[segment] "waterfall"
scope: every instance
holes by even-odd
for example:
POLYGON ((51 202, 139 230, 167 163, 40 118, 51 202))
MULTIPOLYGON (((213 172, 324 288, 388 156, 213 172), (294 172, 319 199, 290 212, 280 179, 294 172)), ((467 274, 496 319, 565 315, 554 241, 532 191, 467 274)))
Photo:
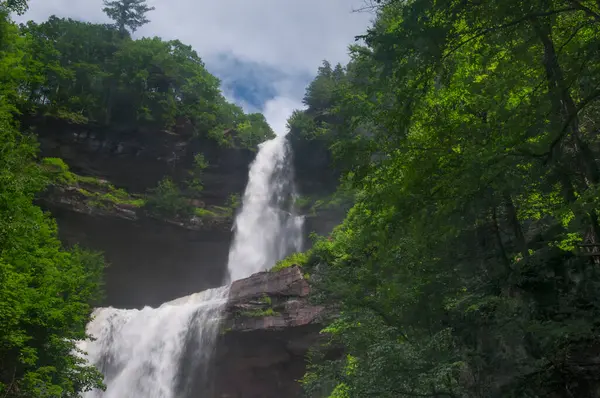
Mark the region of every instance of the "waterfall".
POLYGON ((86 341, 80 348, 88 354, 89 361, 97 366, 105 377, 106 391, 92 391, 86 394, 86 398, 161 398, 186 397, 191 392, 192 383, 208 385, 207 380, 202 380, 207 376, 206 369, 202 364, 208 364, 218 331, 219 324, 218 319, 220 311, 226 301, 228 291, 227 286, 194 294, 162 305, 157 308, 146 307, 141 310, 129 310, 115 309, 111 307, 98 309, 93 314, 94 318, 87 330, 96 340, 92 342, 86 341), (193 375, 188 371, 192 368, 198 371, 193 375))
POLYGON ((293 206, 296 195, 293 182, 293 170, 289 161, 290 151, 289 144, 283 135, 261 144, 257 155, 250 168, 249 178, 242 202, 242 209, 235 221, 235 235, 229 254, 228 265, 229 277, 233 281, 247 277, 257 272, 268 269, 291 252, 301 250, 303 217, 295 214, 293 206))
POLYGON ((80 342, 79 348, 86 353, 88 361, 97 366, 105 377, 106 391, 91 391, 86 393, 85 398, 165 398, 210 397, 210 363, 219 329, 219 318, 227 300, 230 282, 269 268, 289 253, 301 250, 303 218, 294 213, 293 206, 295 195, 289 145, 285 137, 280 136, 261 144, 249 171, 249 178, 242 202, 242 207, 236 217, 234 225, 234 238, 230 249, 227 267, 228 273, 224 286, 183 297, 163 304, 156 308, 130 309, 100 308, 95 310, 86 332, 95 339, 80 342))

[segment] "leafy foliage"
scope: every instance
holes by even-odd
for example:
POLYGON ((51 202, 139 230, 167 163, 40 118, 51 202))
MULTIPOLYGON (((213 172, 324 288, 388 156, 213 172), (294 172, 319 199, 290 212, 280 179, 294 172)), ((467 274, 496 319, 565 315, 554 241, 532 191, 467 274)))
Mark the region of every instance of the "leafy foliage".
POLYGON ((347 356, 333 361, 316 355, 304 382, 309 396, 380 397, 597 397, 600 385, 597 361, 600 276, 598 272, 600 230, 598 226, 598 129, 600 8, 592 1, 469 2, 414 0, 377 2, 377 20, 363 37, 365 45, 352 47, 352 58, 340 83, 332 85, 332 70, 325 65, 307 92, 308 111, 291 116, 290 126, 305 132, 325 131, 311 136, 327 137, 329 151, 339 158, 347 181, 357 190, 356 203, 341 226, 330 237, 316 242, 304 267, 310 270, 317 302, 340 305, 341 314, 324 330, 331 336, 331 344, 343 346, 347 356))
POLYGON ((20 15, 24 14, 28 9, 28 7, 27 0, 2 0, 0 3, 0 8, 1 6, 3 10, 14 12, 20 15))
POLYGON ((180 219, 188 219, 195 214, 195 208, 190 202, 182 193, 178 186, 168 177, 166 177, 159 182, 157 187, 152 189, 147 197, 144 207, 148 213, 160 217, 180 219))
POLYGON ((187 186, 189 190, 195 194, 200 194, 204 187, 202 183, 202 175, 204 170, 208 167, 208 163, 202 153, 198 153, 194 157, 193 169, 189 173, 190 177, 187 181, 187 186))
POLYGON ((132 40, 128 35, 124 36, 113 26, 82 22, 54 17, 40 24, 30 21, 20 29, 25 38, 25 52, 24 65, 26 74, 19 91, 20 108, 26 116, 42 115, 78 124, 99 124, 113 131, 140 133, 146 131, 175 130, 185 135, 210 138, 224 145, 252 148, 274 134, 262 115, 245 115, 239 106, 227 103, 219 89, 219 80, 207 71, 202 60, 193 49, 177 40, 165 41, 155 37, 132 40), (235 133, 227 135, 227 130, 235 133))
POLYGON ((270 271, 276 272, 288 267, 297 266, 301 266, 308 260, 309 254, 308 252, 296 252, 291 254, 284 259, 277 262, 277 264, 270 271))
POLYGON ((24 74, 22 49, 25 39, 19 36, 17 29, 4 14, 0 20, 0 65, 2 84, 0 102, 0 394, 6 398, 33 397, 74 397, 91 388, 102 387, 102 376, 97 370, 87 364, 76 351, 75 341, 86 338, 85 327, 90 318, 91 307, 101 296, 101 274, 104 266, 101 255, 76 248, 65 250, 58 241, 56 223, 33 203, 34 198, 48 183, 46 166, 61 174, 64 164, 57 160, 49 160, 41 167, 34 162, 38 146, 33 138, 19 133, 13 120, 14 104, 24 74))

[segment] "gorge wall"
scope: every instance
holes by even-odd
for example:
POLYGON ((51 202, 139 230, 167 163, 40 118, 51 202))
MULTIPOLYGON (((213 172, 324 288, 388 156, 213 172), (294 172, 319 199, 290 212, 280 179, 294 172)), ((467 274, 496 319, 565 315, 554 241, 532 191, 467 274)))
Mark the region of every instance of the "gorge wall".
MULTIPOLYGON (((219 285, 225 272, 232 231, 233 212, 221 217, 196 218, 190 223, 148 217, 144 214, 125 204, 111 205, 109 209, 90 205, 77 189, 53 187, 40 199, 40 204, 56 217, 61 238, 69 245, 79 245, 103 252, 109 265, 105 272, 106 305, 122 308, 139 308, 146 305, 155 306, 173 299, 219 285)), ((209 165, 202 175, 203 189, 200 205, 222 209, 232 194, 242 194, 247 182, 249 165, 256 153, 248 149, 221 147, 212 140, 195 138, 182 125, 172 131, 111 131, 87 125, 74 125, 49 119, 29 121, 34 126, 40 142, 41 156, 62 158, 77 175, 95 177, 135 195, 145 193, 167 175, 178 181, 185 179, 197 153, 202 153, 209 165)), ((312 156, 313 163, 298 163, 296 174, 301 193, 330 193, 331 178, 321 182, 315 176, 314 167, 323 163, 317 161, 322 154, 316 151, 312 156)), ((336 209, 307 213, 305 235, 313 231, 322 234, 328 233, 344 216, 336 209)), ((306 153, 311 148, 302 148, 302 153, 294 159, 306 159, 306 153)))
MULTIPOLYGON (((40 204, 52 213, 57 221, 61 238, 69 245, 76 244, 103 252, 109 265, 105 272, 106 305, 122 308, 141 307, 145 305, 155 306, 172 299, 216 286, 220 283, 224 274, 231 235, 231 215, 218 218, 207 218, 190 225, 179 222, 148 217, 126 205, 115 205, 108 209, 91 205, 76 190, 53 187, 40 199, 40 204)), ((91 126, 59 124, 50 120, 36 123, 42 157, 61 157, 72 171, 80 175, 97 177, 132 194, 141 194, 153 187, 165 176, 172 176, 175 181, 185 178, 195 153, 203 153, 209 164, 203 175, 204 190, 202 194, 202 206, 224 206, 231 194, 242 193, 246 183, 248 166, 255 154, 248 149, 222 148, 214 143, 193 138, 181 131, 176 132, 160 131, 147 132, 99 131, 91 126)))

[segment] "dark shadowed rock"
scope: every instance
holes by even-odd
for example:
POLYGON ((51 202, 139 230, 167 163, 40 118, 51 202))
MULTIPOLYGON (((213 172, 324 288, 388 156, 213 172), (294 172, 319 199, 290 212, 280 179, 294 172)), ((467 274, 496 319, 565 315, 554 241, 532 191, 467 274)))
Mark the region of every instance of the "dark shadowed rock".
POLYGON ((23 127, 34 126, 39 139, 42 156, 62 158, 69 166, 72 171, 80 175, 102 177, 119 188, 123 188, 132 193, 143 193, 152 188, 165 176, 170 176, 179 181, 189 177, 188 170, 193 167, 194 155, 202 152, 209 165, 203 176, 204 187, 203 198, 207 204, 222 205, 231 193, 243 193, 247 180, 248 166, 256 154, 250 150, 241 148, 223 148, 212 140, 193 136, 183 129, 173 131, 155 130, 144 131, 133 128, 120 130, 109 130, 102 126, 69 124, 62 121, 49 118, 40 118, 35 120, 26 120, 23 127))
MULTIPOLYGON (((76 187, 52 187, 40 200, 39 204, 56 218, 61 239, 69 245, 79 244, 90 249, 103 251, 109 265, 105 272, 106 300, 101 304, 124 308, 154 306, 192 293, 219 286, 226 271, 227 258, 231 237, 232 218, 193 217, 188 220, 151 219, 134 206, 107 202, 100 204, 94 195, 84 194, 76 187)), ((41 156, 62 158, 73 172, 82 176, 91 176, 133 194, 143 194, 167 175, 178 181, 188 178, 195 154, 203 153, 209 164, 203 175, 202 203, 208 206, 225 206, 231 194, 241 194, 246 186, 249 165, 255 154, 247 149, 219 147, 215 142, 195 137, 183 129, 172 131, 142 131, 137 129, 109 130, 100 126, 70 124, 50 118, 40 118, 35 120, 24 120, 24 127, 34 126, 40 142, 41 156)), ((85 186, 85 190, 93 193, 96 188, 85 186)))
POLYGON ((129 220, 117 217, 85 214, 66 208, 52 207, 52 214, 58 220, 60 238, 69 245, 77 244, 103 252, 108 265, 105 271, 105 282, 106 298, 102 305, 120 308, 141 308, 147 305, 155 307, 167 301, 221 285, 226 270, 222 264, 226 264, 232 231, 225 229, 203 230, 192 230, 158 220, 150 219, 129 220))
POLYGON ((214 363, 214 397, 225 398, 289 398, 300 397, 302 393, 301 386, 298 380, 304 375, 306 364, 306 355, 310 347, 314 346, 324 337, 318 332, 322 329, 321 320, 325 310, 321 307, 313 306, 308 302, 309 286, 299 267, 292 267, 276 272, 262 272, 232 284, 221 335, 218 341, 214 363))
POLYGON ((229 302, 234 303, 246 301, 266 295, 273 296, 282 296, 286 297, 293 296, 304 297, 308 295, 309 291, 309 287, 307 282, 304 278, 299 267, 293 266, 277 272, 271 272, 269 271, 257 273, 247 278, 233 282, 231 288, 229 296, 229 302))

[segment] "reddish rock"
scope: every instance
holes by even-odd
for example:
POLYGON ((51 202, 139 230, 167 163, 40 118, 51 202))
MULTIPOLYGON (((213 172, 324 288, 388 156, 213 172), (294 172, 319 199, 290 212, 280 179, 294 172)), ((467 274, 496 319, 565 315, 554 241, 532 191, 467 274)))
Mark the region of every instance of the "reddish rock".
POLYGON ((295 296, 304 297, 308 295, 309 291, 309 286, 307 282, 304 278, 299 267, 293 266, 277 272, 271 272, 269 271, 257 273, 247 278, 233 282, 230 290, 229 301, 233 303, 263 296, 263 295, 276 296, 295 296))
POLYGON ((307 300, 310 288, 299 267, 293 266, 277 272, 261 272, 244 279, 234 282, 231 287, 227 309, 227 317, 224 323, 224 330, 242 331, 278 329, 302 326, 317 322, 323 311, 323 307, 310 305, 307 300))
POLYGON ((230 292, 230 298, 216 350, 213 379, 215 384, 214 391, 209 396, 223 398, 291 398, 303 396, 299 380, 304 374, 308 349, 316 344, 322 338, 320 321, 324 308, 311 305, 308 300, 310 288, 299 267, 292 267, 276 272, 263 272, 233 283, 230 292))

